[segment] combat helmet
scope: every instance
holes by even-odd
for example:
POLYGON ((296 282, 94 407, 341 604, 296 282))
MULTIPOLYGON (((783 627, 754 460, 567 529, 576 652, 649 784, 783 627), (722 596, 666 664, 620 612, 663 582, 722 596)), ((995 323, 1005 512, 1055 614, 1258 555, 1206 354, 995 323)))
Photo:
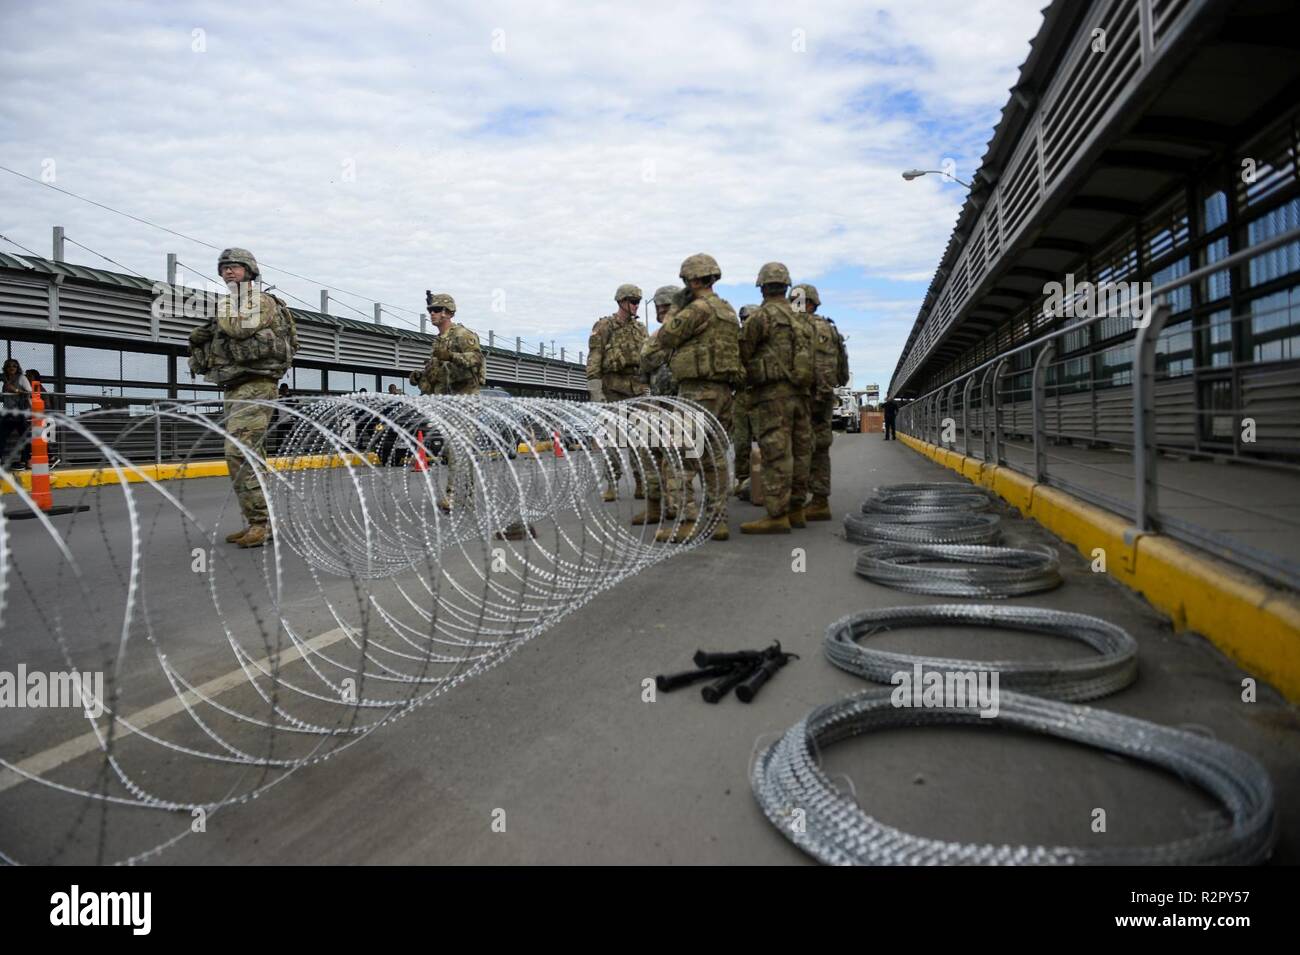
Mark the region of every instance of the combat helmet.
POLYGON ((810 302, 815 306, 821 306, 820 298, 816 287, 808 283, 800 283, 792 288, 792 298, 794 290, 802 290, 804 294, 804 298, 806 302, 810 302))
POLYGON ((621 303, 627 299, 635 299, 640 300, 642 296, 641 288, 629 283, 625 283, 619 286, 615 294, 615 303, 621 303))
POLYGON ((653 301, 656 306, 663 307, 670 306, 675 295, 682 291, 681 286, 670 285, 666 285, 659 288, 654 292, 653 301))
POLYGON ((456 303, 451 295, 444 293, 436 293, 426 290, 426 309, 431 309, 435 307, 440 307, 448 309, 453 315, 456 311, 456 303))
POLYGON ((760 287, 766 284, 780 284, 788 286, 792 283, 789 272, 784 263, 776 262, 768 262, 760 268, 755 285, 760 287))
POLYGON ((716 260, 711 256, 705 253, 697 253, 686 258, 682 263, 679 273, 680 278, 686 281, 693 279, 703 279, 712 278, 716 280, 721 278, 721 270, 716 260))
POLYGON ((218 258, 217 269, 219 275, 222 265, 228 263, 242 265, 248 270, 250 278, 255 279, 261 275, 256 259, 251 251, 241 248, 227 248, 221 252, 218 258))
POLYGON ((744 305, 739 309, 738 316, 741 323, 743 324, 754 311, 756 311, 759 306, 755 305, 744 305))

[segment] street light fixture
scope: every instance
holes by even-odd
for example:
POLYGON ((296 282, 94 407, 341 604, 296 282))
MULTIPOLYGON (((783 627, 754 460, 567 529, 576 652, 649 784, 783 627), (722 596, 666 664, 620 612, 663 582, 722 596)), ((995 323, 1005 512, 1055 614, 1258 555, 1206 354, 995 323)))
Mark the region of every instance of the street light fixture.
POLYGON ((903 178, 908 181, 913 180, 927 174, 938 174, 961 184, 969 189, 973 188, 973 185, 960 179, 955 176, 940 170, 928 170, 910 169, 902 173, 903 178))

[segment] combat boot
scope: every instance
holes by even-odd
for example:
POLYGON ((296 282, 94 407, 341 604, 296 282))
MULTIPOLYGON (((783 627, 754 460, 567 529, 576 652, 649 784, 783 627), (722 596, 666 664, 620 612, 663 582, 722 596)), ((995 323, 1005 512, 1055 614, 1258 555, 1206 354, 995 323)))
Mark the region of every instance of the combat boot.
POLYGON ((812 500, 805 510, 805 519, 808 521, 828 521, 832 519, 828 498, 821 495, 813 495, 812 500))
POLYGON ((437 500, 437 507, 445 513, 450 513, 452 505, 450 494, 445 494, 437 500))
POLYGON ((260 547, 272 539, 272 534, 268 523, 253 523, 248 532, 237 542, 241 548, 253 548, 260 547))
POLYGON ((635 526, 639 526, 647 524, 658 524, 662 519, 661 503, 660 499, 650 499, 645 510, 631 518, 631 524, 635 526))
POLYGON ((789 526, 793 528, 806 528, 806 516, 804 506, 801 505, 797 507, 791 506, 787 514, 789 526))
POLYGON ((740 531, 745 534, 787 534, 791 532, 791 525, 786 514, 779 517, 767 517, 757 520, 740 524, 740 531))
POLYGON ((251 524, 238 531, 228 535, 224 538, 227 543, 238 543, 252 528, 251 524))
POLYGON ((536 528, 531 524, 526 525, 521 522, 514 522, 503 531, 499 530, 494 533, 495 540, 512 541, 522 540, 526 537, 536 539, 536 528))
POLYGON ((639 475, 635 479, 634 495, 633 496, 635 500, 645 500, 645 494, 642 480, 639 475))
POLYGON ((606 488, 602 495, 602 501, 607 503, 617 501, 617 495, 615 489, 611 486, 606 488))
POLYGON ((675 529, 671 526, 663 527, 656 533, 655 540, 660 543, 684 543, 693 535, 696 525, 694 521, 686 520, 679 524, 675 529))
POLYGON ((750 479, 747 478, 740 482, 736 495, 741 501, 750 502, 750 479))
POLYGON ((729 540, 729 526, 725 521, 718 524, 711 535, 711 539, 717 541, 725 541, 729 540))

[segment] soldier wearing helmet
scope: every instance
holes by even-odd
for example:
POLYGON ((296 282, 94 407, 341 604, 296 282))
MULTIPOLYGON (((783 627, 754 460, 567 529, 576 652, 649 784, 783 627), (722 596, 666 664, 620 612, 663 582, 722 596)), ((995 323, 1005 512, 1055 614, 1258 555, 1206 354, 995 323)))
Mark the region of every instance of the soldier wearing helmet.
POLYGON ((225 459, 246 528, 228 535, 225 540, 245 548, 262 547, 272 535, 267 504, 256 471, 266 461, 266 435, 275 412, 278 380, 288 371, 298 348, 295 319, 284 301, 261 290, 259 264, 248 249, 228 248, 220 253, 216 269, 231 293, 218 303, 216 315, 190 333, 190 372, 224 388, 225 459))
POLYGON ((454 321, 456 304, 451 294, 426 292, 426 306, 432 324, 439 333, 432 346, 430 358, 422 369, 412 373, 411 382, 419 387, 422 394, 472 395, 478 393, 481 386, 486 383, 486 367, 478 337, 471 329, 454 321))
MULTIPOLYGON (((683 474, 676 464, 675 452, 669 452, 664 447, 655 446, 650 449, 654 465, 646 470, 646 509, 631 520, 633 525, 656 524, 665 519, 675 522, 679 510, 685 508, 683 474)), ((642 381, 646 384, 651 395, 663 397, 676 396, 677 384, 668 365, 669 351, 659 346, 658 329, 647 340, 642 348, 640 368, 642 381)), ((683 292, 681 286, 658 287, 652 298, 657 324, 662 326, 672 309, 674 297, 683 292)))
MULTIPOLYGON (((735 493, 741 500, 750 501, 750 485, 752 446, 755 436, 752 424, 749 391, 747 385, 736 390, 733 408, 733 424, 731 434, 732 443, 735 450, 735 493)), ((759 307, 755 305, 744 305, 738 312, 742 330, 747 319, 759 307)))
MULTIPOLYGON (((744 372, 740 364, 738 319, 732 307, 712 290, 722 273, 714 257, 701 253, 687 257, 683 262, 679 273, 686 287, 676 297, 668 318, 656 336, 659 346, 669 352, 669 368, 678 385, 678 397, 695 402, 711 413, 729 432, 732 415, 733 389, 744 384, 744 372)), ((688 511, 687 518, 677 529, 662 528, 655 540, 681 542, 691 539, 712 525, 712 539, 728 540, 727 503, 731 487, 731 468, 729 458, 713 447, 707 447, 695 457, 686 457, 691 473, 700 475, 704 498, 703 509, 697 516, 688 511)))
POLYGON ((813 334, 807 319, 793 310, 785 297, 791 281, 787 267, 780 262, 769 262, 761 267, 756 282, 763 295, 763 302, 746 320, 739 343, 749 382, 751 411, 762 454, 762 480, 767 518, 741 524, 741 533, 762 534, 789 533, 792 527, 804 527, 803 507, 807 488, 809 449, 812 440, 807 397, 813 380, 813 334))
POLYGON ((813 438, 809 461, 809 491, 812 496, 804 515, 808 521, 831 521, 829 498, 831 486, 831 467, 829 451, 833 440, 833 414, 836 400, 835 389, 848 383, 849 377, 847 354, 843 340, 832 321, 816 312, 821 300, 814 285, 802 283, 792 289, 791 300, 796 312, 802 307, 812 323, 814 332, 814 387, 810 405, 813 438))
MULTIPOLYGON (((639 287, 624 283, 615 291, 616 313, 600 318, 593 326, 589 340, 587 364, 588 387, 592 400, 614 402, 646 394, 649 389, 640 377, 640 356, 648 335, 636 315, 643 296, 639 287)), ((611 458, 603 500, 609 503, 617 499, 616 486, 622 475, 622 464, 618 455, 611 458)), ((634 498, 641 501, 645 496, 641 467, 634 459, 633 468, 635 483, 634 498)))
MULTIPOLYGON (((417 386, 422 394, 447 395, 475 395, 486 382, 486 364, 477 335, 464 325, 455 322, 456 304, 452 296, 446 293, 436 293, 426 290, 426 309, 438 334, 431 348, 430 357, 424 366, 411 374, 410 381, 417 386)), ((445 512, 450 511, 456 496, 469 498, 473 495, 469 485, 473 477, 468 468, 460 467, 449 443, 446 451, 448 478, 444 495, 437 504, 445 512)))

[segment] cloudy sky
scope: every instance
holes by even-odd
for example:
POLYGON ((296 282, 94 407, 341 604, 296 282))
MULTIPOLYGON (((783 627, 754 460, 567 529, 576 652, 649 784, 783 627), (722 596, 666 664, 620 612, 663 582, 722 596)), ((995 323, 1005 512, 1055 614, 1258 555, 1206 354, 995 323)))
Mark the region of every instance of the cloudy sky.
MULTIPOLYGON (((964 196, 964 188, 934 176, 907 183, 899 171, 954 160, 961 178, 971 175, 1041 20, 1042 0, 888 0, 872 3, 403 3, 399 2, 39 3, 0 0, 0 164, 214 245, 251 247, 276 286, 317 306, 321 282, 358 294, 335 296, 371 317, 374 300, 394 306, 393 322, 417 323, 426 287, 454 294, 463 321, 480 333, 584 349, 591 322, 612 310, 612 292, 623 281, 651 290, 673 281, 685 255, 707 250, 722 264, 722 295, 738 306, 756 300, 753 278, 763 261, 783 260, 797 280, 818 284, 826 311, 848 337, 855 385, 887 383, 964 196)), ((0 171, 0 233, 48 256, 50 227, 150 278, 161 277, 169 250, 195 270, 214 272, 214 252, 0 171)), ((70 260, 114 269, 87 251, 69 246, 70 260)))

